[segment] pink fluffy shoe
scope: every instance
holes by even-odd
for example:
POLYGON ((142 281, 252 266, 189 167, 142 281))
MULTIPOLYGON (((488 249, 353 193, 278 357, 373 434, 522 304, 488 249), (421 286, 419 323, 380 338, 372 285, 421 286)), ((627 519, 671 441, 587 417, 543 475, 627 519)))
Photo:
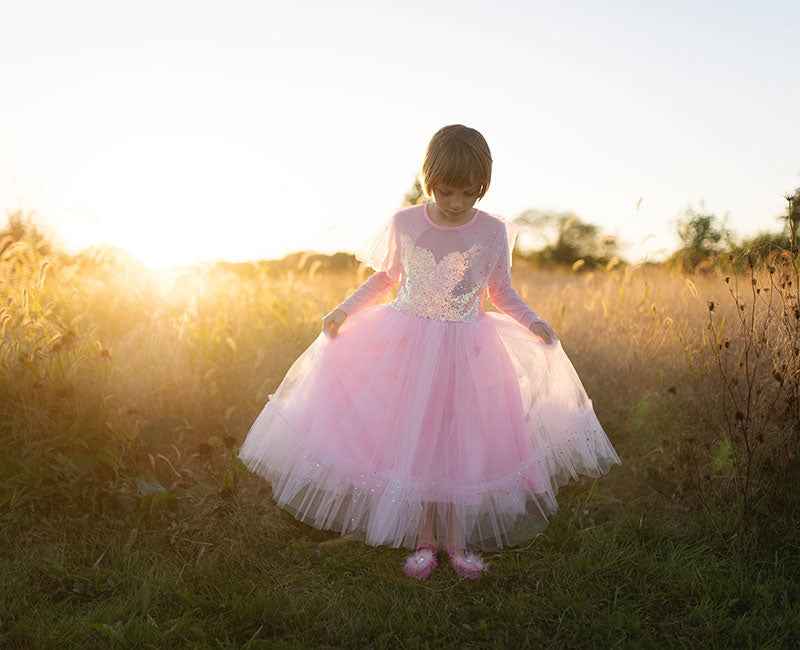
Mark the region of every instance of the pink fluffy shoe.
POLYGON ((407 557, 402 570, 410 577, 420 580, 427 578, 431 571, 438 566, 436 555, 438 549, 434 546, 427 544, 422 544, 412 553, 407 557))
POLYGON ((458 575, 473 580, 488 572, 489 564, 484 561, 482 557, 478 554, 466 551, 464 547, 451 550, 449 553, 449 557, 451 565, 458 575))

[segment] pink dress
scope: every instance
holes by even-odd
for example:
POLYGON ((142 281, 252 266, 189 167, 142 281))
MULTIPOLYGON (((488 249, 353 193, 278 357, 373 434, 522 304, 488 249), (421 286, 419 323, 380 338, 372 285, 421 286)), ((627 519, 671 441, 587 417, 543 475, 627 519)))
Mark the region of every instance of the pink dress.
POLYGON ((489 549, 516 544, 537 534, 556 510, 557 488, 579 474, 598 476, 620 461, 598 421, 584 389, 560 343, 546 344, 527 327, 539 319, 512 287, 509 266, 514 234, 509 223, 477 209, 471 221, 455 228, 434 224, 423 204, 398 211, 357 256, 377 271, 339 307, 349 315, 334 340, 322 333, 295 362, 250 429, 238 455, 247 467, 270 481, 277 504, 311 526, 338 531, 370 544, 414 548, 424 518, 438 539, 489 549), (489 300, 504 313, 487 313, 480 308, 486 286, 489 300), (394 302, 368 307, 400 283, 394 302))

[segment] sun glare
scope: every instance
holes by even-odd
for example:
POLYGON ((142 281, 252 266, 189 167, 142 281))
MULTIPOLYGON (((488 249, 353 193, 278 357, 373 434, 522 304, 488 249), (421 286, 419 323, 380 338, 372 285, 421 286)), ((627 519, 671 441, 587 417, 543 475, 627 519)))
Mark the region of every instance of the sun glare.
POLYGON ((208 134, 172 130, 136 136, 109 149, 91 165, 80 171, 74 180, 72 194, 93 217, 70 237, 79 242, 105 242, 128 251, 150 267, 163 268, 212 259, 255 259, 285 254, 280 229, 270 228, 267 213, 289 208, 290 193, 285 186, 275 181, 276 174, 269 161, 257 153, 208 134), (255 232, 236 232, 246 220, 255 232), (259 246, 253 246, 253 235, 260 237, 259 246))

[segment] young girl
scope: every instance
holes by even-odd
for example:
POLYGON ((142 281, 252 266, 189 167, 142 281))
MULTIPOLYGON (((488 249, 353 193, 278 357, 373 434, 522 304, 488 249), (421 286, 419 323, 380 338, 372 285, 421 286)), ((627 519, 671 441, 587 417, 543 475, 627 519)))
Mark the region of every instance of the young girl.
POLYGON ((336 530, 371 544, 415 549, 403 565, 407 575, 422 580, 437 566, 436 554, 442 546, 457 574, 476 579, 489 567, 471 547, 492 549, 519 543, 540 531, 557 508, 557 488, 580 473, 598 477, 619 460, 597 419, 585 391, 552 328, 526 305, 511 285, 510 269, 514 232, 510 224, 473 207, 490 186, 492 159, 482 134, 459 124, 440 129, 429 143, 422 170, 425 191, 434 201, 398 211, 357 256, 376 272, 323 320, 323 332, 293 365, 253 425, 239 453, 246 466, 270 481, 277 504, 313 527, 336 530), (394 302, 367 307, 399 284, 394 302), (485 287, 490 301, 504 313, 486 313, 481 307, 485 287))

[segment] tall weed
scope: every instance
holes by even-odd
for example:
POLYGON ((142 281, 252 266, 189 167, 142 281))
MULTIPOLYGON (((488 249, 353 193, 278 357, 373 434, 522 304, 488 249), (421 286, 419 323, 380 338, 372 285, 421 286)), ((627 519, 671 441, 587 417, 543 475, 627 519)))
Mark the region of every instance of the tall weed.
POLYGON ((798 263, 790 251, 773 251, 767 259, 759 262, 746 255, 746 272, 742 275, 730 259, 731 275, 725 276, 726 295, 723 300, 708 300, 706 355, 708 366, 716 372, 708 385, 707 408, 697 414, 704 427, 688 438, 694 488, 707 506, 711 502, 728 501, 733 503, 742 530, 748 530, 756 517, 769 528, 780 520, 779 514, 793 508, 800 465, 800 307, 798 263), (706 452, 699 451, 698 442, 705 446, 706 452))

